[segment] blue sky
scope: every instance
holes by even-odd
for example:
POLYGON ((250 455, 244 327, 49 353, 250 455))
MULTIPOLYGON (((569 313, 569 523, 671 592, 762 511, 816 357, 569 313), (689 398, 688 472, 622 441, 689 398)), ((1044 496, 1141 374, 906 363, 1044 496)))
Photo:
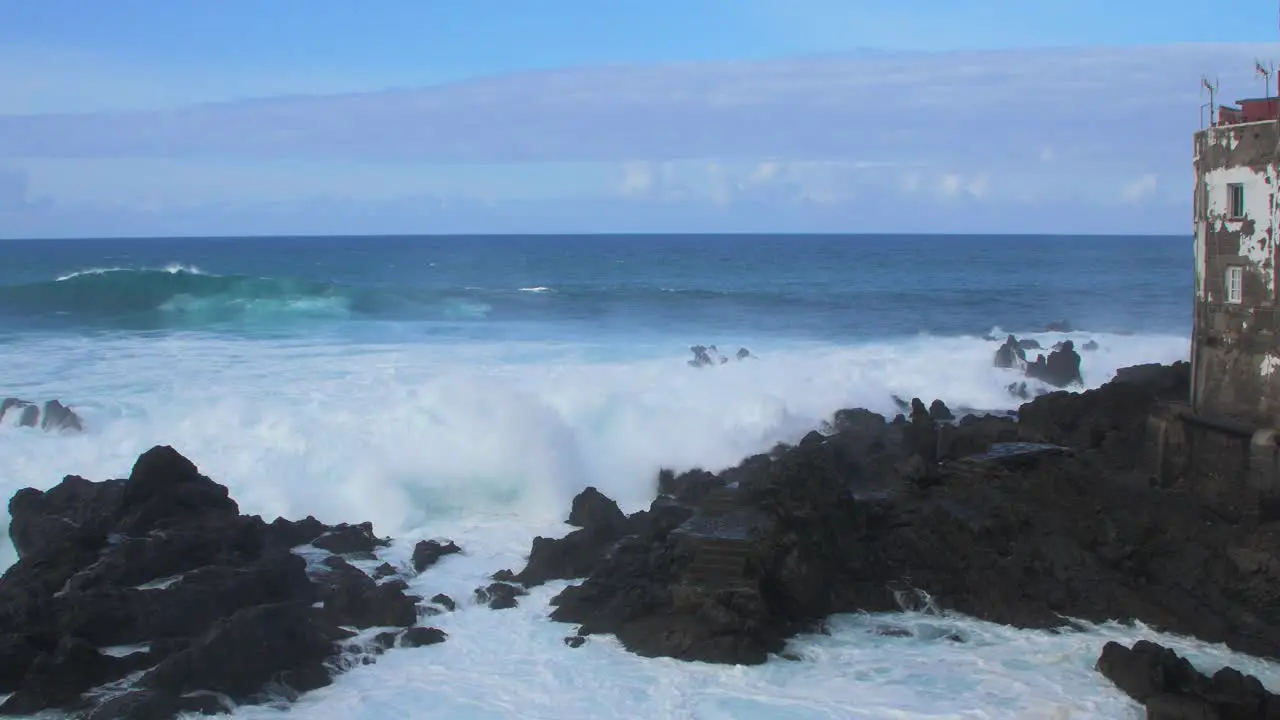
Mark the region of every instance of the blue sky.
POLYGON ((1039 3, 1009 0, 701 0, 381 1, 297 0, 0 0, 0 236, 361 232, 643 231, 1188 232, 1190 135, 1197 127, 1200 73, 1220 76, 1227 99, 1261 93, 1252 60, 1280 58, 1280 10, 1274 2, 1235 0, 1210 23, 1203 3, 1140 0, 1039 3))

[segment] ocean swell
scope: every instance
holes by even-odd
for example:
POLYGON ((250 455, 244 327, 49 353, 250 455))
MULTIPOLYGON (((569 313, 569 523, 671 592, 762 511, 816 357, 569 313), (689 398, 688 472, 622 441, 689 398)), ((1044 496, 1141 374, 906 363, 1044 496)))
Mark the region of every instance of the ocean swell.
POLYGON ((0 286, 0 326, 8 330, 221 330, 258 329, 307 332, 317 324, 363 321, 445 324, 454 328, 493 322, 518 324, 539 338, 552 328, 595 335, 603 328, 623 328, 631 338, 655 334, 700 340, 708 329, 729 335, 788 337, 815 340, 858 340, 923 333, 942 336, 979 335, 995 322, 1021 331, 1041 328, 1064 312, 1098 332, 1126 330, 1124 317, 1103 318, 1100 323, 1034 296, 1011 305, 1000 288, 891 288, 853 284, 837 287, 791 283, 735 286, 721 282, 702 287, 683 287, 664 281, 585 282, 523 281, 509 277, 478 285, 442 283, 428 276, 395 282, 344 282, 293 277, 211 273, 192 266, 175 264, 156 268, 106 267, 63 274, 53 279, 0 286), (923 308, 947 308, 947 313, 925 313, 923 308))
POLYGON ((340 287, 331 284, 288 279, 209 274, 188 266, 175 265, 160 269, 104 268, 69 273, 54 280, 0 287, 0 313, 33 324, 110 326, 128 329, 199 325, 260 320, 274 323, 282 316, 341 318, 350 314, 353 299, 340 287))

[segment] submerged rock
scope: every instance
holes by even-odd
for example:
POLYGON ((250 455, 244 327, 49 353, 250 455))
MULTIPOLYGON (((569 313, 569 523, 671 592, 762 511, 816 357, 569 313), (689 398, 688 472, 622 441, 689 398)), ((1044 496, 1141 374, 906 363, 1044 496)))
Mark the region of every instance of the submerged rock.
POLYGON ((0 422, 4 421, 6 416, 17 415, 16 424, 21 427, 38 427, 47 431, 63 431, 78 432, 83 430, 83 421, 76 412, 56 399, 47 401, 42 406, 30 401, 9 397, 0 402, 0 422))
MULTIPOLYGON (((715 345, 696 345, 689 348, 694 356, 691 360, 687 361, 688 365, 695 367, 703 367, 728 363, 728 358, 721 354, 715 345)), ((738 361, 755 358, 747 348, 739 348, 735 355, 738 361)))

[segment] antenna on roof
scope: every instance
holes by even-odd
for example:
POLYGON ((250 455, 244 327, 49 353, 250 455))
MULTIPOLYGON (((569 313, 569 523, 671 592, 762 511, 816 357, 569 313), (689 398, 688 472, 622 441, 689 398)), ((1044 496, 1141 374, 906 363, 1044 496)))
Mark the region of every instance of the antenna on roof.
POLYGON ((1216 96, 1218 85, 1216 76, 1214 83, 1210 83, 1206 75, 1202 75, 1202 97, 1203 91, 1207 90, 1209 97, 1209 102, 1205 105, 1201 106, 1202 115, 1201 120, 1201 127, 1204 128, 1206 124, 1203 113, 1206 108, 1208 109, 1208 126, 1212 127, 1216 125, 1216 96))
POLYGON ((1255 73, 1263 78, 1264 86, 1264 97, 1269 100, 1271 97, 1271 89, 1270 78, 1275 69, 1274 62, 1269 68, 1263 64, 1260 60, 1255 59, 1255 73))

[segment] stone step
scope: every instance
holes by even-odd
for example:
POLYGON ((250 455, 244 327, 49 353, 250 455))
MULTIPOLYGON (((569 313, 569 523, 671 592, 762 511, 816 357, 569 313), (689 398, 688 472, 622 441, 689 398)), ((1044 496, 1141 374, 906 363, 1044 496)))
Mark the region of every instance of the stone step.
POLYGON ((732 560, 740 562, 744 561, 750 556, 750 552, 745 549, 725 548, 699 548, 694 556, 694 560, 732 560))
POLYGON ((686 583, 707 588, 723 588, 745 586, 746 580, 741 569, 734 570, 722 568, 708 569, 700 569, 691 567, 685 574, 684 579, 686 583))
POLYGON ((721 514, 731 511, 737 507, 737 491, 722 489, 711 491, 699 504, 700 509, 711 514, 721 514))
POLYGON ((746 555, 750 554, 753 548, 752 544, 748 541, 736 538, 706 537, 697 537, 694 541, 695 552, 712 551, 723 551, 738 552, 746 555))
POLYGON ((740 555, 695 555, 689 566, 701 565, 736 566, 737 569, 746 564, 746 559, 740 555))

